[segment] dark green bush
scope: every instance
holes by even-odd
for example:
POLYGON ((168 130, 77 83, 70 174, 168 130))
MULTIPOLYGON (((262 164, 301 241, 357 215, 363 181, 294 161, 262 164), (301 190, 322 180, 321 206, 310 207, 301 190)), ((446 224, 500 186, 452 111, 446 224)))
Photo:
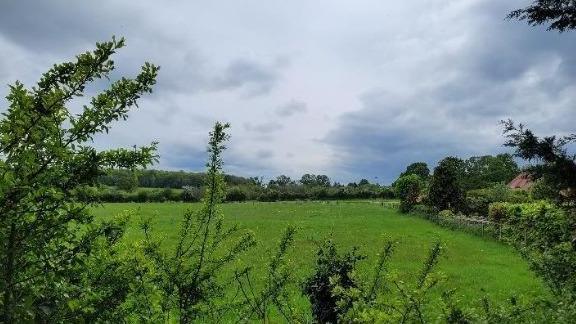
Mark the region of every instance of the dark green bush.
POLYGON ((509 216, 509 211, 507 207, 506 203, 492 203, 494 204, 490 204, 488 217, 490 221, 494 222, 499 223, 505 222, 507 217, 509 216))
POLYGON ((352 272, 355 268, 357 262, 365 258, 359 254, 358 256, 356 247, 344 255, 339 255, 335 246, 332 241, 327 241, 320 248, 317 253, 317 259, 313 274, 303 283, 303 293, 308 296, 312 307, 312 313, 317 323, 337 323, 339 318, 347 312, 348 308, 342 306, 337 304, 339 300, 334 291, 337 286, 340 289, 348 289, 358 287, 352 276, 352 272))
POLYGON ((226 193, 225 201, 230 202, 239 202, 246 201, 247 196, 245 192, 241 189, 237 187, 232 187, 234 188, 229 189, 226 193))
POLYGON ((259 201, 268 202, 273 202, 278 200, 279 199, 279 195, 278 191, 274 190, 265 190, 258 198, 259 201))
POLYGON ((538 200, 551 200, 555 199, 558 194, 557 189, 550 183, 544 178, 540 178, 542 179, 537 180, 531 190, 532 198, 538 200))
POLYGON ((502 184, 498 184, 488 188, 467 191, 465 213, 469 215, 474 215, 483 217, 487 217, 489 212, 489 204, 497 202, 522 203, 527 203, 532 201, 532 199, 529 192, 524 190, 512 190, 502 184))
POLYGON ((400 211, 404 213, 409 212, 416 203, 417 203, 424 185, 422 179, 417 175, 413 174, 409 174, 401 177, 395 182, 394 187, 396 194, 400 199, 400 211))
POLYGON ((137 190, 136 195, 136 201, 139 202, 149 202, 150 200, 149 191, 140 189, 141 190, 137 190))
POLYGON ((493 196, 488 190, 484 189, 480 189, 476 190, 472 190, 467 193, 466 200, 466 212, 468 215, 472 215, 484 217, 488 217, 489 208, 490 204, 494 202, 493 200, 493 196))

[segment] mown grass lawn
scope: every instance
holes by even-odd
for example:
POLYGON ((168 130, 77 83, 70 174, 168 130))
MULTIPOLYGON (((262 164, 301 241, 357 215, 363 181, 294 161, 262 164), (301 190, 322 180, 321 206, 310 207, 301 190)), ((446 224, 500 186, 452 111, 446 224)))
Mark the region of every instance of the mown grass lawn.
MULTIPOLYGON (((394 210, 385 208, 376 203, 350 202, 292 202, 258 203, 225 203, 222 208, 229 224, 237 223, 244 229, 253 231, 259 244, 242 258, 242 263, 251 265, 260 270, 256 275, 263 275, 269 255, 274 250, 283 231, 290 224, 296 226, 298 230, 294 248, 289 256, 294 265, 294 275, 304 279, 312 270, 317 243, 330 237, 344 250, 356 245, 367 258, 360 267, 360 275, 369 274, 376 260, 376 255, 388 238, 397 242, 391 265, 392 270, 405 280, 414 280, 431 245, 438 240, 442 242, 444 249, 438 268, 445 276, 446 280, 435 293, 455 287, 458 299, 470 306, 480 306, 480 300, 485 294, 494 300, 502 301, 513 295, 520 295, 531 298, 548 294, 544 284, 530 272, 526 262, 510 247, 494 241, 469 234, 445 229, 415 216, 401 214, 394 210)), ((171 203, 127 203, 123 204, 107 204, 93 211, 100 220, 126 210, 137 210, 138 216, 132 219, 126 240, 137 240, 141 235, 138 225, 138 217, 152 217, 155 231, 163 236, 163 243, 167 248, 176 241, 179 223, 186 208, 198 208, 199 204, 171 203)), ((306 299, 302 297, 297 303, 306 305, 306 299)))

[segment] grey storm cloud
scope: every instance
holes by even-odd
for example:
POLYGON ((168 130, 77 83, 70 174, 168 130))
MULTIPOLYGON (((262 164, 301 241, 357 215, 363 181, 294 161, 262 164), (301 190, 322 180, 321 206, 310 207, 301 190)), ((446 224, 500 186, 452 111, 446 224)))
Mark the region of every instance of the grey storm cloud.
POLYGON ((452 155, 463 157, 496 153, 504 150, 499 120, 511 118, 543 134, 572 132, 576 118, 576 72, 573 67, 576 50, 576 35, 560 35, 508 22, 498 22, 498 16, 491 16, 483 33, 475 34, 456 60, 444 60, 434 73, 424 78, 437 81, 420 87, 416 84, 412 93, 401 95, 382 89, 374 89, 361 96, 361 110, 341 115, 338 126, 325 137, 325 141, 336 147, 342 154, 343 168, 352 173, 365 172, 384 175, 384 179, 391 182, 410 162, 423 161, 433 165, 441 158, 452 155))
POLYGON ((114 35, 126 38, 128 46, 119 51, 117 67, 112 76, 134 75, 145 60, 161 66, 156 91, 183 92, 189 93, 240 90, 243 96, 251 97, 265 94, 272 90, 277 83, 282 65, 275 62, 268 64, 245 58, 237 57, 223 66, 210 61, 204 53, 194 45, 194 41, 185 41, 178 33, 154 28, 154 24, 146 19, 146 15, 142 14, 147 8, 142 5, 134 15, 129 2, 113 1, 81 2, 57 0, 52 1, 8 0, 0 6, 0 36, 21 47, 38 54, 51 55, 69 60, 73 54, 93 48, 95 41, 109 41, 114 35))
POLYGON ((0 6, 0 33, 13 42, 31 50, 54 53, 67 53, 71 48, 81 48, 87 45, 92 45, 95 40, 106 39, 113 35, 112 30, 118 33, 121 26, 118 22, 138 20, 137 16, 127 17, 122 10, 108 2, 83 2, 56 0, 52 1, 6 0, 0 6))
POLYGON ((275 111, 277 115, 284 117, 288 117, 299 113, 303 113, 307 111, 307 104, 304 102, 295 100, 291 100, 291 101, 285 104, 278 107, 275 111))
POLYGON ((244 88, 244 93, 248 96, 254 96, 268 93, 272 89, 279 79, 278 67, 271 66, 267 66, 251 61, 244 59, 240 59, 233 62, 223 71, 222 76, 215 79, 213 83, 213 88, 217 90, 244 88))
POLYGON ((262 159, 268 159, 275 155, 274 154, 271 150, 260 150, 256 152, 256 154, 257 158, 262 159))
MULTIPOLYGON (((160 140, 161 168, 202 169, 205 156, 204 148, 210 126, 217 120, 230 121, 233 126, 227 164, 230 170, 242 175, 272 175, 285 172, 296 177, 304 173, 323 172, 338 182, 378 176, 379 181, 391 182, 409 162, 424 161, 432 165, 446 155, 466 156, 497 153, 504 150, 499 120, 511 118, 542 134, 566 134, 574 131, 576 114, 576 32, 559 34, 505 19, 506 13, 529 3, 524 0, 417 0, 406 2, 387 2, 368 0, 345 2, 296 0, 291 2, 246 0, 240 3, 222 0, 205 2, 185 1, 64 1, 4 0, 0 5, 0 84, 5 85, 19 79, 30 85, 53 63, 71 60, 75 54, 94 48, 94 42, 109 40, 113 35, 126 37, 127 45, 115 57, 117 68, 111 79, 135 75, 144 61, 162 66, 154 93, 142 99, 141 106, 123 126, 114 126, 103 147, 160 140), (296 152, 287 160, 287 152, 296 152)), ((96 85, 97 90, 107 85, 103 82, 96 85)))

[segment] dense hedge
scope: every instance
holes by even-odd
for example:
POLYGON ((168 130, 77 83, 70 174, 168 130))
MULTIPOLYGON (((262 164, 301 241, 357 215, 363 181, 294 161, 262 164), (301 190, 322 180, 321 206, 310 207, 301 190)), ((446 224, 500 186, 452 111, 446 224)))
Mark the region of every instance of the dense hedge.
POLYGON ((556 292, 568 291, 576 295, 576 242, 573 237, 576 226, 576 216, 574 210, 560 208, 550 203, 541 201, 534 203, 515 204, 511 203, 495 203, 490 206, 490 219, 502 225, 503 231, 502 238, 518 247, 531 262, 532 268, 546 280, 556 292))
POLYGON ((524 190, 511 190, 503 185, 497 185, 490 188, 480 189, 468 191, 466 194, 465 203, 465 213, 472 216, 488 217, 489 205, 496 202, 523 203, 527 203, 533 200, 529 192, 524 190))
MULTIPOLYGON (((226 202, 259 201, 267 202, 280 201, 309 200, 336 200, 359 199, 372 199, 381 198, 390 199, 394 198, 394 193, 389 187, 381 187, 376 185, 356 186, 311 187, 299 185, 271 188, 265 188, 253 185, 228 186, 225 198, 226 202)), ((162 202, 171 201, 194 202, 201 201, 203 189, 199 187, 186 187, 179 189, 140 188, 130 191, 123 190, 112 187, 87 187, 75 192, 81 200, 86 201, 92 200, 102 202, 162 202)))
POLYGON ((413 208, 412 213, 430 220, 442 226, 458 230, 484 235, 489 235, 495 238, 508 243, 517 248, 529 262, 532 269, 546 281, 554 293, 558 295, 576 297, 576 238, 574 237, 576 228, 576 210, 559 206, 547 201, 542 200, 537 202, 523 203, 498 202, 489 204, 488 223, 478 218, 479 222, 475 222, 463 215, 455 215, 450 209, 438 212, 429 206, 418 205, 413 208))

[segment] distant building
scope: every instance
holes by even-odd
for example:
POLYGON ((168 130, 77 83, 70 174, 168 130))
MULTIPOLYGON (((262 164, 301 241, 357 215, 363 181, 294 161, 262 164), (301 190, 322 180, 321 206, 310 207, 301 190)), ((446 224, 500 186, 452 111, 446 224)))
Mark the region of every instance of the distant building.
POLYGON ((530 174, 526 172, 522 172, 511 181, 508 183, 508 187, 512 189, 519 189, 526 190, 530 188, 534 185, 534 182, 530 174))

